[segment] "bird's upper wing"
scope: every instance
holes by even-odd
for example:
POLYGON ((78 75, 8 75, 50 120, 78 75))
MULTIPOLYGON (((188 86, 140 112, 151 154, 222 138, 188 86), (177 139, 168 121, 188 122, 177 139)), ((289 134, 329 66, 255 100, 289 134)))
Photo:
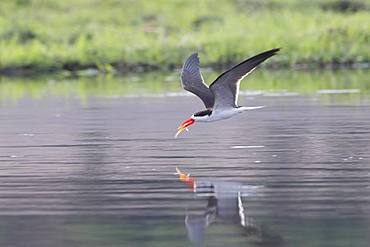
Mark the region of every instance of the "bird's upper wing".
POLYGON ((242 62, 221 74, 210 86, 210 90, 211 90, 215 97, 215 101, 214 108, 224 108, 237 107, 237 103, 240 83, 241 80, 251 72, 256 66, 277 53, 280 49, 274 49, 261 53, 246 60, 242 62))
POLYGON ((214 96, 209 88, 204 82, 200 71, 199 64, 199 59, 197 53, 194 53, 188 58, 184 64, 182 69, 181 76, 182 87, 186 90, 198 96, 203 102, 207 108, 212 108, 214 103, 214 96))

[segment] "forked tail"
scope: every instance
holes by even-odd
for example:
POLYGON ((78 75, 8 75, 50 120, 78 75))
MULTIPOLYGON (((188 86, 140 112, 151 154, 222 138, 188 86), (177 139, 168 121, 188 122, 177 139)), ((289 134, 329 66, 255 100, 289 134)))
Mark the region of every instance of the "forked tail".
POLYGON ((262 106, 250 107, 241 106, 237 109, 240 109, 242 111, 253 110, 263 108, 266 106, 262 106))

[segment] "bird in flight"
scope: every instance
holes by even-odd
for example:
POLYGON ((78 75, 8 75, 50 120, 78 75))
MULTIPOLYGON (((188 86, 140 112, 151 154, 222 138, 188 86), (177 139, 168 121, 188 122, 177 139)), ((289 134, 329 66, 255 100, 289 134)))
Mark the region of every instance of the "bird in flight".
POLYGON ((175 138, 182 132, 189 129, 187 128, 196 122, 211 122, 226 119, 245 111, 261 108, 264 106, 251 107, 239 106, 237 105, 240 83, 242 79, 254 70, 256 66, 277 53, 281 49, 277 48, 277 49, 268 50, 245 60, 222 73, 209 87, 205 84, 200 71, 198 54, 196 53, 192 54, 184 63, 181 74, 181 83, 183 88, 199 97, 203 102, 206 108, 205 110, 195 113, 188 119, 179 126, 175 138))

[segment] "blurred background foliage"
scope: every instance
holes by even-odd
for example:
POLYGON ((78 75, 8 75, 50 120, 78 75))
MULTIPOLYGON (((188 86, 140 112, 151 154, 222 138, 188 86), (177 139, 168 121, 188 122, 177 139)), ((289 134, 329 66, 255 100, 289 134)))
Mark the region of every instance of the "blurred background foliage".
MULTIPOLYGON (((72 77, 43 75, 35 78, 11 77, 0 79, 0 106, 15 103, 24 98, 41 99, 49 97, 66 99, 66 103, 71 98, 77 98, 84 102, 88 102, 89 98, 100 97, 106 97, 110 98, 121 97, 139 97, 143 96, 156 97, 167 97, 183 95, 191 95, 181 89, 178 71, 160 73, 154 72, 135 74, 130 73, 125 76, 117 76, 105 75, 72 77)), ((337 94, 342 95, 345 100, 352 99, 360 101, 367 97, 370 93, 369 70, 339 70, 335 71, 331 70, 304 71, 278 70, 270 71, 266 70, 260 70, 250 75, 241 86, 242 97, 259 95, 266 96, 294 96, 298 95, 315 96, 332 95, 337 94)), ((209 83, 218 76, 218 72, 208 70, 203 73, 205 81, 209 83)), ((195 99, 200 105, 202 101, 195 99)))
POLYGON ((308 1, 292 0, 170 0, 62 0, 1 0, 0 5, 0 70, 4 73, 13 69, 39 71, 76 70, 95 68, 105 72, 145 69, 155 69, 166 70, 180 66, 189 54, 195 51, 200 52, 202 66, 224 67, 262 51, 276 47, 283 47, 282 52, 268 63, 271 67, 287 67, 292 66, 308 68, 342 64, 367 64, 370 59, 370 2, 365 0, 312 0, 308 1))

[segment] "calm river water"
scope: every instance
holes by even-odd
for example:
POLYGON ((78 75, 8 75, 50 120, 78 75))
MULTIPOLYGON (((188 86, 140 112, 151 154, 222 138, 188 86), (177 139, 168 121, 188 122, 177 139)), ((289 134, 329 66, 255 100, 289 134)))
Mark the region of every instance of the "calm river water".
MULTIPOLYGON (((196 124, 177 139, 173 138, 178 125, 193 113, 202 109, 201 101, 194 97, 184 94, 177 88, 168 93, 167 84, 178 83, 176 76, 165 77, 165 86, 149 89, 146 94, 122 93, 131 86, 121 87, 125 82, 111 82, 109 89, 93 81, 91 90, 86 83, 65 79, 44 79, 29 81, 2 79, 0 83, 2 91, 0 111, 0 246, 7 246, 214 246, 346 246, 367 247, 370 242, 370 100, 368 76, 354 77, 327 89, 327 81, 316 82, 317 88, 286 90, 281 89, 244 91, 239 100, 241 105, 253 106, 266 105, 263 109, 248 112, 231 119, 210 124, 196 124), (175 167, 186 173, 190 173, 190 177, 180 180, 175 167)), ((132 78, 134 85, 140 84, 140 79, 132 78)), ((297 75, 291 83, 300 84, 297 75)))

